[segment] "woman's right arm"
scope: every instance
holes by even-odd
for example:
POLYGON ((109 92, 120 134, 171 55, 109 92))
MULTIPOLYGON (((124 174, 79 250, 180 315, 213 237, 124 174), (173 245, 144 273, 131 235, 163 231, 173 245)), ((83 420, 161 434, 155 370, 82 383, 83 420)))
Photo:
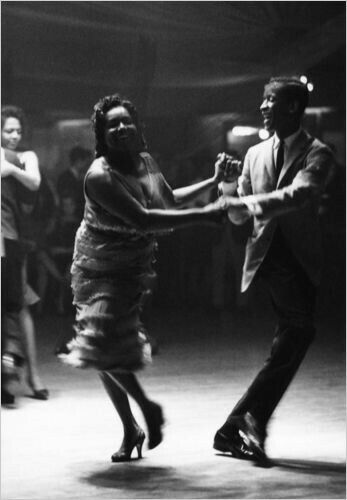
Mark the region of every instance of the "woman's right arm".
MULTIPOLYGON (((31 191, 36 191, 39 189, 41 181, 41 177, 39 168, 37 155, 31 151, 27 151, 19 155, 19 162, 24 166, 24 170, 20 169, 14 164, 6 160, 6 156, 2 151, 1 155, 2 159, 1 173, 1 177, 11 176, 18 180, 21 184, 31 191)), ((16 154, 11 151, 9 154, 16 154)))
POLYGON ((121 183, 100 169, 96 168, 90 171, 86 179, 86 190, 89 197, 100 205, 108 212, 123 220, 128 224, 140 230, 153 232, 173 228, 181 227, 194 224, 202 223, 217 222, 221 221, 223 211, 219 203, 211 204, 201 208, 184 209, 180 210, 168 209, 146 209, 135 199, 130 194, 121 183))

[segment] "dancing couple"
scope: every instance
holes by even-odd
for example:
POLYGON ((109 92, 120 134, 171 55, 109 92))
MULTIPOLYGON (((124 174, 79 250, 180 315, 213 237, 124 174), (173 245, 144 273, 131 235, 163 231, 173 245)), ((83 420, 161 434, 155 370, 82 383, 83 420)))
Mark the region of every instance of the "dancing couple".
POLYGON ((219 224, 228 217, 232 223, 241 224, 250 218, 254 220, 254 232, 247 245, 242 287, 245 291, 256 276, 263 279, 269 288, 279 322, 270 357, 256 379, 215 436, 214 447, 235 457, 259 461, 266 458, 264 447, 268 420, 295 373, 313 337, 313 311, 315 291, 319 275, 319 246, 317 204, 330 171, 332 160, 330 150, 319 141, 309 136, 301 127, 301 119, 307 103, 308 92, 305 85, 293 78, 276 78, 265 87, 264 101, 261 107, 265 127, 275 132, 271 138, 249 150, 241 174, 239 162, 223 153, 217 156, 213 177, 190 186, 172 190, 148 151, 136 109, 131 102, 117 95, 106 96, 95 105, 92 120, 96 139, 95 158, 85 177, 85 208, 83 220, 77 232, 72 268, 72 286, 76 311, 75 337, 67 344, 66 352, 59 355, 66 363, 79 368, 95 368, 120 417, 124 431, 122 445, 112 456, 112 462, 129 461, 135 447, 140 458, 145 434, 133 416, 128 397, 132 397, 142 411, 147 428, 149 449, 155 448, 162 440, 163 414, 161 406, 146 395, 134 373, 151 361, 151 346, 141 318, 141 310, 154 273, 152 266, 156 244, 155 235, 162 231, 197 224, 219 224), (230 187, 216 202, 197 208, 181 208, 219 185, 230 187))

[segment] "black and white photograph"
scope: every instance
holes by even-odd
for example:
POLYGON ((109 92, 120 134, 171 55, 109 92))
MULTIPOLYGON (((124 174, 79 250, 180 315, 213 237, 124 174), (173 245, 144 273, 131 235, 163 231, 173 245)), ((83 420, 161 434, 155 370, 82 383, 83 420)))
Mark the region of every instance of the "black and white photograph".
POLYGON ((346 1, 27 1, 1 0, 1 500, 232 499, 346 499, 346 1))

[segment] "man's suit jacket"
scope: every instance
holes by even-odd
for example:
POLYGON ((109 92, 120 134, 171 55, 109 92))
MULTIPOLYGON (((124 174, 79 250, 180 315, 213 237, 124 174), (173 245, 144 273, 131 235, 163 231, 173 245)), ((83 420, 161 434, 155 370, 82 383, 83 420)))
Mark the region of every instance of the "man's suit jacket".
POLYGON ((273 147, 274 137, 252 147, 248 150, 245 159, 242 173, 238 181, 238 194, 242 197, 249 208, 254 220, 253 232, 247 243, 245 260, 242 279, 241 290, 244 291, 249 287, 269 248, 277 225, 281 228, 282 233, 293 253, 313 283, 319 284, 322 252, 321 245, 321 236, 318 212, 320 197, 331 174, 334 164, 332 153, 328 147, 302 130, 293 143, 277 181, 275 170, 273 147))

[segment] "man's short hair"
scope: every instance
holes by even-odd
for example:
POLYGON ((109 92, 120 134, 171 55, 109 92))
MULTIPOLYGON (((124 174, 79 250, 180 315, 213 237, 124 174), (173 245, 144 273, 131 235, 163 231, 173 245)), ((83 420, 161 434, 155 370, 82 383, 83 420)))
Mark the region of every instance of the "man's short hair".
POLYGON ((91 152, 88 150, 80 146, 75 146, 70 150, 69 157, 71 164, 72 164, 76 163, 76 161, 81 160, 83 160, 91 157, 91 152))
POLYGON ((303 83, 298 77, 294 76, 281 76, 277 77, 272 77, 266 85, 281 89, 286 96, 289 101, 297 101, 299 106, 298 111, 301 115, 303 113, 308 104, 309 98, 309 92, 306 84, 303 83))

